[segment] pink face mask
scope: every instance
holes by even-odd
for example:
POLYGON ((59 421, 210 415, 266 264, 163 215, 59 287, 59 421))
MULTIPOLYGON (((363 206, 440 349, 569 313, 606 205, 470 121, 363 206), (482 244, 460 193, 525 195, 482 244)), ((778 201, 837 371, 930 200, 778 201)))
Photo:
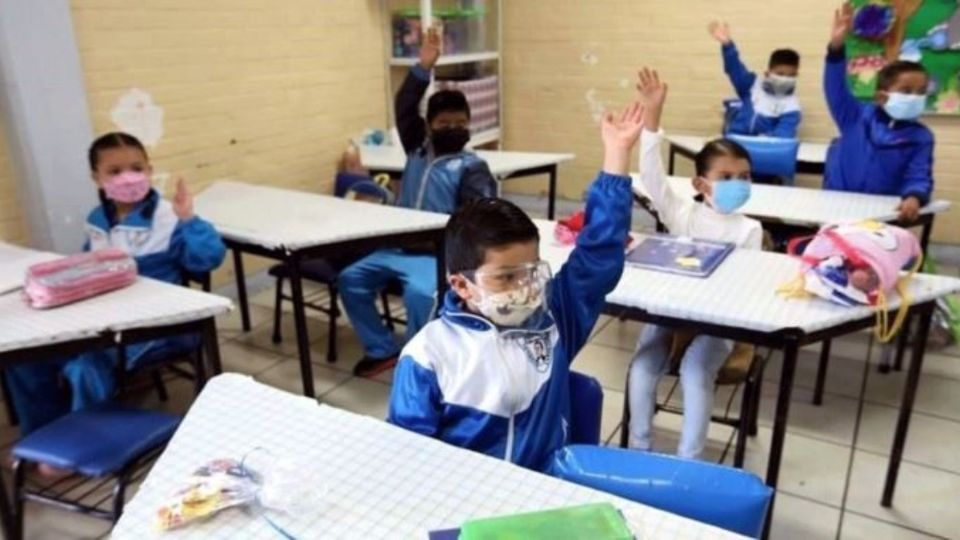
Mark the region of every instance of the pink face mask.
POLYGON ((136 203, 144 199, 148 193, 151 187, 149 179, 145 173, 133 171, 125 171, 110 178, 103 186, 107 198, 116 202, 129 204, 136 203))

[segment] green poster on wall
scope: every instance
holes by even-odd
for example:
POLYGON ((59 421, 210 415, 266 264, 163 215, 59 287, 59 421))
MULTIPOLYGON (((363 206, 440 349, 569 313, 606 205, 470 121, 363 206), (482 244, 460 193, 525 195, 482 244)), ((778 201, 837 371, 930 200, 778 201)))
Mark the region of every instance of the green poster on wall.
POLYGON ((960 114, 960 0, 852 0, 855 11, 852 28, 846 42, 848 54, 848 76, 852 92, 860 99, 871 100, 874 96, 878 71, 887 63, 898 60, 909 60, 921 63, 931 76, 928 92, 927 111, 940 114, 960 114))

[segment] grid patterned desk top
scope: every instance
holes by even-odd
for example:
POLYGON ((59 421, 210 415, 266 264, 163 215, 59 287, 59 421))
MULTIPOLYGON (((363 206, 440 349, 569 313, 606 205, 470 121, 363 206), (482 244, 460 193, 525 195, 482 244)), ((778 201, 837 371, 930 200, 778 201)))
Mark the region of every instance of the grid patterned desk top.
MULTIPOLYGON (((125 510, 112 538, 143 540, 162 536, 152 530, 153 518, 158 506, 202 463, 220 457, 238 458, 255 447, 267 448, 275 455, 293 457, 309 465, 302 478, 326 494, 321 510, 299 517, 271 511, 269 517, 298 539, 317 538, 410 538, 425 540, 430 530, 456 527, 469 518, 506 514, 607 500, 622 510, 640 539, 725 539, 742 538, 735 534, 541 474, 406 431, 374 419, 318 404, 311 400, 256 383, 248 377, 228 373, 211 380, 192 407, 175 436, 125 510)), ((161 535, 171 539, 241 538, 255 540, 272 540, 281 538, 263 518, 250 511, 229 509, 205 522, 161 535)))
POLYGON ((28 307, 19 294, 12 293, 0 296, 0 352, 93 337, 105 331, 117 331, 167 325, 199 320, 230 311, 232 304, 229 299, 180 286, 141 277, 133 285, 96 297, 72 304, 47 310, 36 310, 28 307))
POLYGON ((308 192, 261 186, 231 181, 219 181, 197 196, 195 203, 197 214, 212 223, 225 238, 273 248, 298 249, 332 243, 403 233, 441 229, 445 226, 448 216, 441 214, 347 200, 308 192))
MULTIPOLYGON (((491 172, 495 176, 504 176, 522 170, 557 164, 575 159, 575 154, 477 150, 477 155, 486 161, 491 172)), ((379 146, 365 145, 360 145, 361 160, 364 166, 370 169, 382 171, 399 172, 405 168, 407 158, 401 147, 396 145, 383 145, 379 146)))
MULTIPOLYGON (((816 163, 822 164, 825 163, 829 145, 825 143, 809 142, 805 142, 801 141, 798 152, 797 162, 816 163)), ((677 134, 679 135, 672 135, 668 134, 666 137, 669 142, 693 152, 699 152, 710 138, 702 136, 677 134)))
MULTIPOLYGON (((742 207, 742 213, 763 221, 775 220, 796 225, 816 227, 829 223, 850 222, 871 219, 883 222, 893 221, 897 217, 896 208, 900 201, 900 197, 835 191, 797 187, 757 184, 752 184, 750 200, 742 207)), ((696 193, 689 178, 669 177, 669 185, 679 195, 693 197, 696 193)), ((922 214, 938 214, 950 208, 950 202, 943 200, 934 200, 920 210, 922 214)), ((641 196, 647 193, 636 173, 633 177, 633 190, 641 196)))
MULTIPOLYGON (((777 288, 795 278, 799 270, 799 261, 784 254, 737 249, 707 278, 690 277, 626 266, 622 278, 613 292, 607 296, 607 301, 617 305, 642 309, 652 314, 697 322, 717 324, 764 332, 773 332, 784 329, 798 328, 808 333, 837 326, 846 322, 873 316, 874 310, 870 306, 845 307, 818 298, 802 299, 785 299, 776 293, 777 288)), ((960 291, 960 279, 941 275, 917 274, 911 282, 909 289, 915 302, 923 302, 960 291)), ((555 274, 565 263, 573 247, 560 245, 553 239, 555 223, 543 220, 535 220, 541 235, 540 257, 549 262, 555 274)), ((900 304, 896 298, 889 303, 895 308, 900 304)))

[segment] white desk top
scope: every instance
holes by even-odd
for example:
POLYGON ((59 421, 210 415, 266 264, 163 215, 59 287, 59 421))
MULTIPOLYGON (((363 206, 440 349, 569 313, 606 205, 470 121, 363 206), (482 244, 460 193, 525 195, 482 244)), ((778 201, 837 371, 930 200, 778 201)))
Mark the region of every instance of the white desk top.
POLYGON ((140 277, 133 285, 96 297, 57 308, 45 310, 36 310, 28 307, 19 294, 13 293, 0 296, 0 352, 58 343, 93 337, 107 331, 119 331, 174 324, 202 319, 230 311, 232 302, 222 297, 146 278, 140 277))
MULTIPOLYGON (((698 278, 642 269, 627 264, 620 282, 607 299, 610 304, 641 309, 655 315, 671 317, 697 322, 717 324, 763 332, 773 332, 784 329, 797 328, 810 333, 874 315, 874 310, 869 306, 845 307, 820 299, 785 299, 776 293, 777 288, 795 278, 799 269, 799 261, 784 254, 737 249, 707 278, 698 278)), ((923 302, 960 291, 960 279, 940 275, 916 274, 909 288, 915 302, 923 302)), ((540 230, 541 240, 540 253, 556 273, 566 261, 572 248, 554 242, 554 222, 535 220, 540 230)), ((893 308, 899 306, 899 299, 893 298, 890 303, 893 308)))
POLYGON ((53 253, 37 251, 6 243, 0 242, 0 295, 22 288, 26 272, 29 267, 35 264, 56 259, 60 256, 53 253))
MULTIPOLYGON (((816 227, 828 223, 847 222, 871 219, 889 223, 897 218, 896 208, 900 201, 900 197, 835 191, 828 191, 820 189, 762 184, 753 184, 749 201, 744 205, 742 212, 761 221, 777 221, 797 225, 816 227)), ((669 177, 670 186, 681 196, 693 197, 696 193, 689 178, 669 177)), ((921 210, 921 214, 934 214, 946 211, 950 206, 950 202, 945 200, 934 200, 921 210)), ((637 173, 633 174, 633 188, 636 193, 646 196, 646 191, 637 173)))
MULTIPOLYGON (((486 161, 491 171, 494 176, 505 176, 518 171, 549 165, 557 164, 575 159, 575 154, 543 153, 477 150, 477 155, 486 161)), ((365 145, 360 145, 361 160, 364 167, 369 169, 394 172, 400 172, 405 168, 407 158, 401 146, 395 145, 383 145, 379 146, 365 145)))
POLYGON ((442 229, 448 220, 447 215, 354 201, 306 192, 262 186, 231 181, 219 181, 197 196, 195 203, 196 213, 213 224, 225 238, 273 248, 296 249, 332 243, 393 234, 442 229))
MULTIPOLYGON (((807 142, 801 141, 798 152, 797 161, 806 163, 825 164, 827 152, 829 146, 827 143, 811 142, 807 142)), ((684 148, 692 152, 699 152, 703 147, 711 138, 702 136, 690 135, 673 135, 667 134, 666 139, 671 143, 684 148)))
POLYGON ((280 537, 261 516, 234 508, 201 523, 163 534, 151 531, 155 512, 195 468, 212 459, 227 457, 239 459, 254 447, 263 447, 284 458, 297 460, 313 470, 304 471, 304 480, 326 493, 321 511, 298 517, 272 511, 267 515, 296 538, 409 538, 425 540, 429 531, 457 527, 470 518, 490 516, 594 502, 609 501, 621 509, 640 539, 736 539, 742 536, 534 472, 397 428, 378 420, 337 409, 254 382, 251 378, 229 373, 210 380, 189 411, 180 428, 124 512, 112 535, 118 539, 244 538, 254 540, 274 540, 280 537))

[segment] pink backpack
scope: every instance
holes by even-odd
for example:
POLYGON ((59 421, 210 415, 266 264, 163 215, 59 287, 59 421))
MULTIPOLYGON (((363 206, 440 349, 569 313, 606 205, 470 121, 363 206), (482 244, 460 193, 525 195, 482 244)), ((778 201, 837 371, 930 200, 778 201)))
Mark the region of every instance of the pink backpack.
POLYGON ((122 250, 115 248, 107 248, 101 250, 69 256, 52 261, 31 266, 27 271, 23 295, 27 303, 33 308, 42 309, 60 306, 127 286, 135 282, 137 278, 137 268, 135 260, 122 250))

